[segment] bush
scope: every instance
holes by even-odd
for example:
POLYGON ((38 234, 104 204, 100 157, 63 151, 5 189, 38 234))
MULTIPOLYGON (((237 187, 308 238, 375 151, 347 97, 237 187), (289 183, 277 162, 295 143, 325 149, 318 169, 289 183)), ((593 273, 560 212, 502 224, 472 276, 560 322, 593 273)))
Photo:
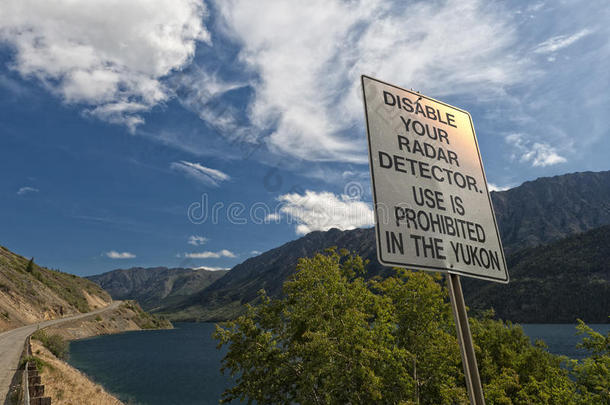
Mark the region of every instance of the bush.
POLYGON ((32 336, 32 338, 40 341, 43 345, 46 348, 57 357, 61 359, 66 359, 67 357, 69 344, 59 335, 50 335, 46 334, 43 330, 37 330, 32 336))
POLYGON ((45 367, 49 365, 41 359, 37 357, 33 356, 26 356, 21 359, 19 366, 20 370, 21 369, 25 368, 25 365, 29 362, 34 362, 38 371, 41 372, 44 366, 45 367))

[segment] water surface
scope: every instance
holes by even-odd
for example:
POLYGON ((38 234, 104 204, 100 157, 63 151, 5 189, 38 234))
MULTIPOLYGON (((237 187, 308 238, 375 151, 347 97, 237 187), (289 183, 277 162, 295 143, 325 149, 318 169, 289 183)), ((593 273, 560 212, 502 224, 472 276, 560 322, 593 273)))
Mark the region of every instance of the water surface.
MULTIPOLYGON (((574 359, 580 359, 589 356, 587 352, 581 349, 577 349, 576 346, 582 339, 586 335, 577 335, 576 324, 522 324, 523 330, 530 338, 533 344, 537 338, 544 341, 548 347, 548 351, 554 354, 567 356, 574 359)), ((589 327, 596 331, 605 335, 610 331, 610 324, 590 324, 589 327)))
POLYGON ((123 401, 130 404, 160 405, 217 404, 224 389, 230 385, 230 379, 219 372, 220 361, 225 352, 216 350, 216 342, 211 336, 214 330, 214 324, 206 323, 176 323, 173 330, 151 330, 101 336, 75 341, 70 344, 70 354, 69 363, 83 372, 123 401))

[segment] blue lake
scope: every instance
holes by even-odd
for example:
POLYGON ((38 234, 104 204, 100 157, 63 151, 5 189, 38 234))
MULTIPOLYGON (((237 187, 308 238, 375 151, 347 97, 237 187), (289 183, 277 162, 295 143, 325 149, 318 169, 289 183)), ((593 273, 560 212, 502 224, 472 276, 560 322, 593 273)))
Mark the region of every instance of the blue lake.
MULTIPOLYGON (((576 348, 576 346, 582 339, 583 335, 576 335, 576 324, 522 324, 523 331, 530 337, 532 343, 537 339, 541 339, 547 344, 549 352, 559 355, 565 355, 574 359, 580 359, 587 356, 586 352, 576 348)), ((587 326, 604 335, 610 331, 610 324, 591 324, 587 326)))
MULTIPOLYGON (((175 329, 171 330, 131 332, 121 334, 96 337, 70 343, 70 364, 82 371, 126 403, 148 405, 164 405, 217 404, 223 390, 230 385, 230 378, 219 373, 220 361, 225 352, 216 350, 216 341, 211 337, 215 325, 206 323, 177 323, 175 329)), ((576 358, 582 357, 583 353, 577 350, 575 346, 581 338, 576 335, 575 325, 527 324, 522 327, 531 339, 542 339, 547 343, 550 352, 576 358)), ((604 334, 610 330, 610 324, 589 326, 604 334)))
POLYGON ((89 376, 124 402, 130 404, 160 405, 217 404, 224 389, 230 385, 230 378, 222 375, 219 370, 221 360, 225 352, 216 349, 216 342, 211 336, 215 328, 214 324, 206 323, 177 323, 173 330, 149 330, 102 336, 71 342, 69 363, 89 376))

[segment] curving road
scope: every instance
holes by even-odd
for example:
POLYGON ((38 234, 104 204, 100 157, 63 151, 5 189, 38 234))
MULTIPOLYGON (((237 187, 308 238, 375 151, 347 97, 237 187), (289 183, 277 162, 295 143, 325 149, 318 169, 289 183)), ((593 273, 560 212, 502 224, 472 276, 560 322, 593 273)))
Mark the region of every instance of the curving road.
POLYGON ((39 328, 55 325, 74 320, 91 316, 109 310, 116 309, 120 305, 121 301, 116 301, 103 308, 90 312, 53 320, 32 324, 0 333, 0 404, 4 402, 7 395, 25 343, 25 339, 39 328))

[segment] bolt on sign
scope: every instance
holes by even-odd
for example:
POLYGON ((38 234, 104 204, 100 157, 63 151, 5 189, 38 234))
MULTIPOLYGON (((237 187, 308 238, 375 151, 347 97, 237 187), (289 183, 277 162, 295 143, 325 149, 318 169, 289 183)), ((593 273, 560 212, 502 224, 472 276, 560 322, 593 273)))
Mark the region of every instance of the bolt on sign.
POLYGON ((366 76, 362 76, 373 195, 375 206, 378 260, 385 265, 445 272, 499 282, 508 282, 508 273, 471 116, 468 112, 422 95, 366 76))

